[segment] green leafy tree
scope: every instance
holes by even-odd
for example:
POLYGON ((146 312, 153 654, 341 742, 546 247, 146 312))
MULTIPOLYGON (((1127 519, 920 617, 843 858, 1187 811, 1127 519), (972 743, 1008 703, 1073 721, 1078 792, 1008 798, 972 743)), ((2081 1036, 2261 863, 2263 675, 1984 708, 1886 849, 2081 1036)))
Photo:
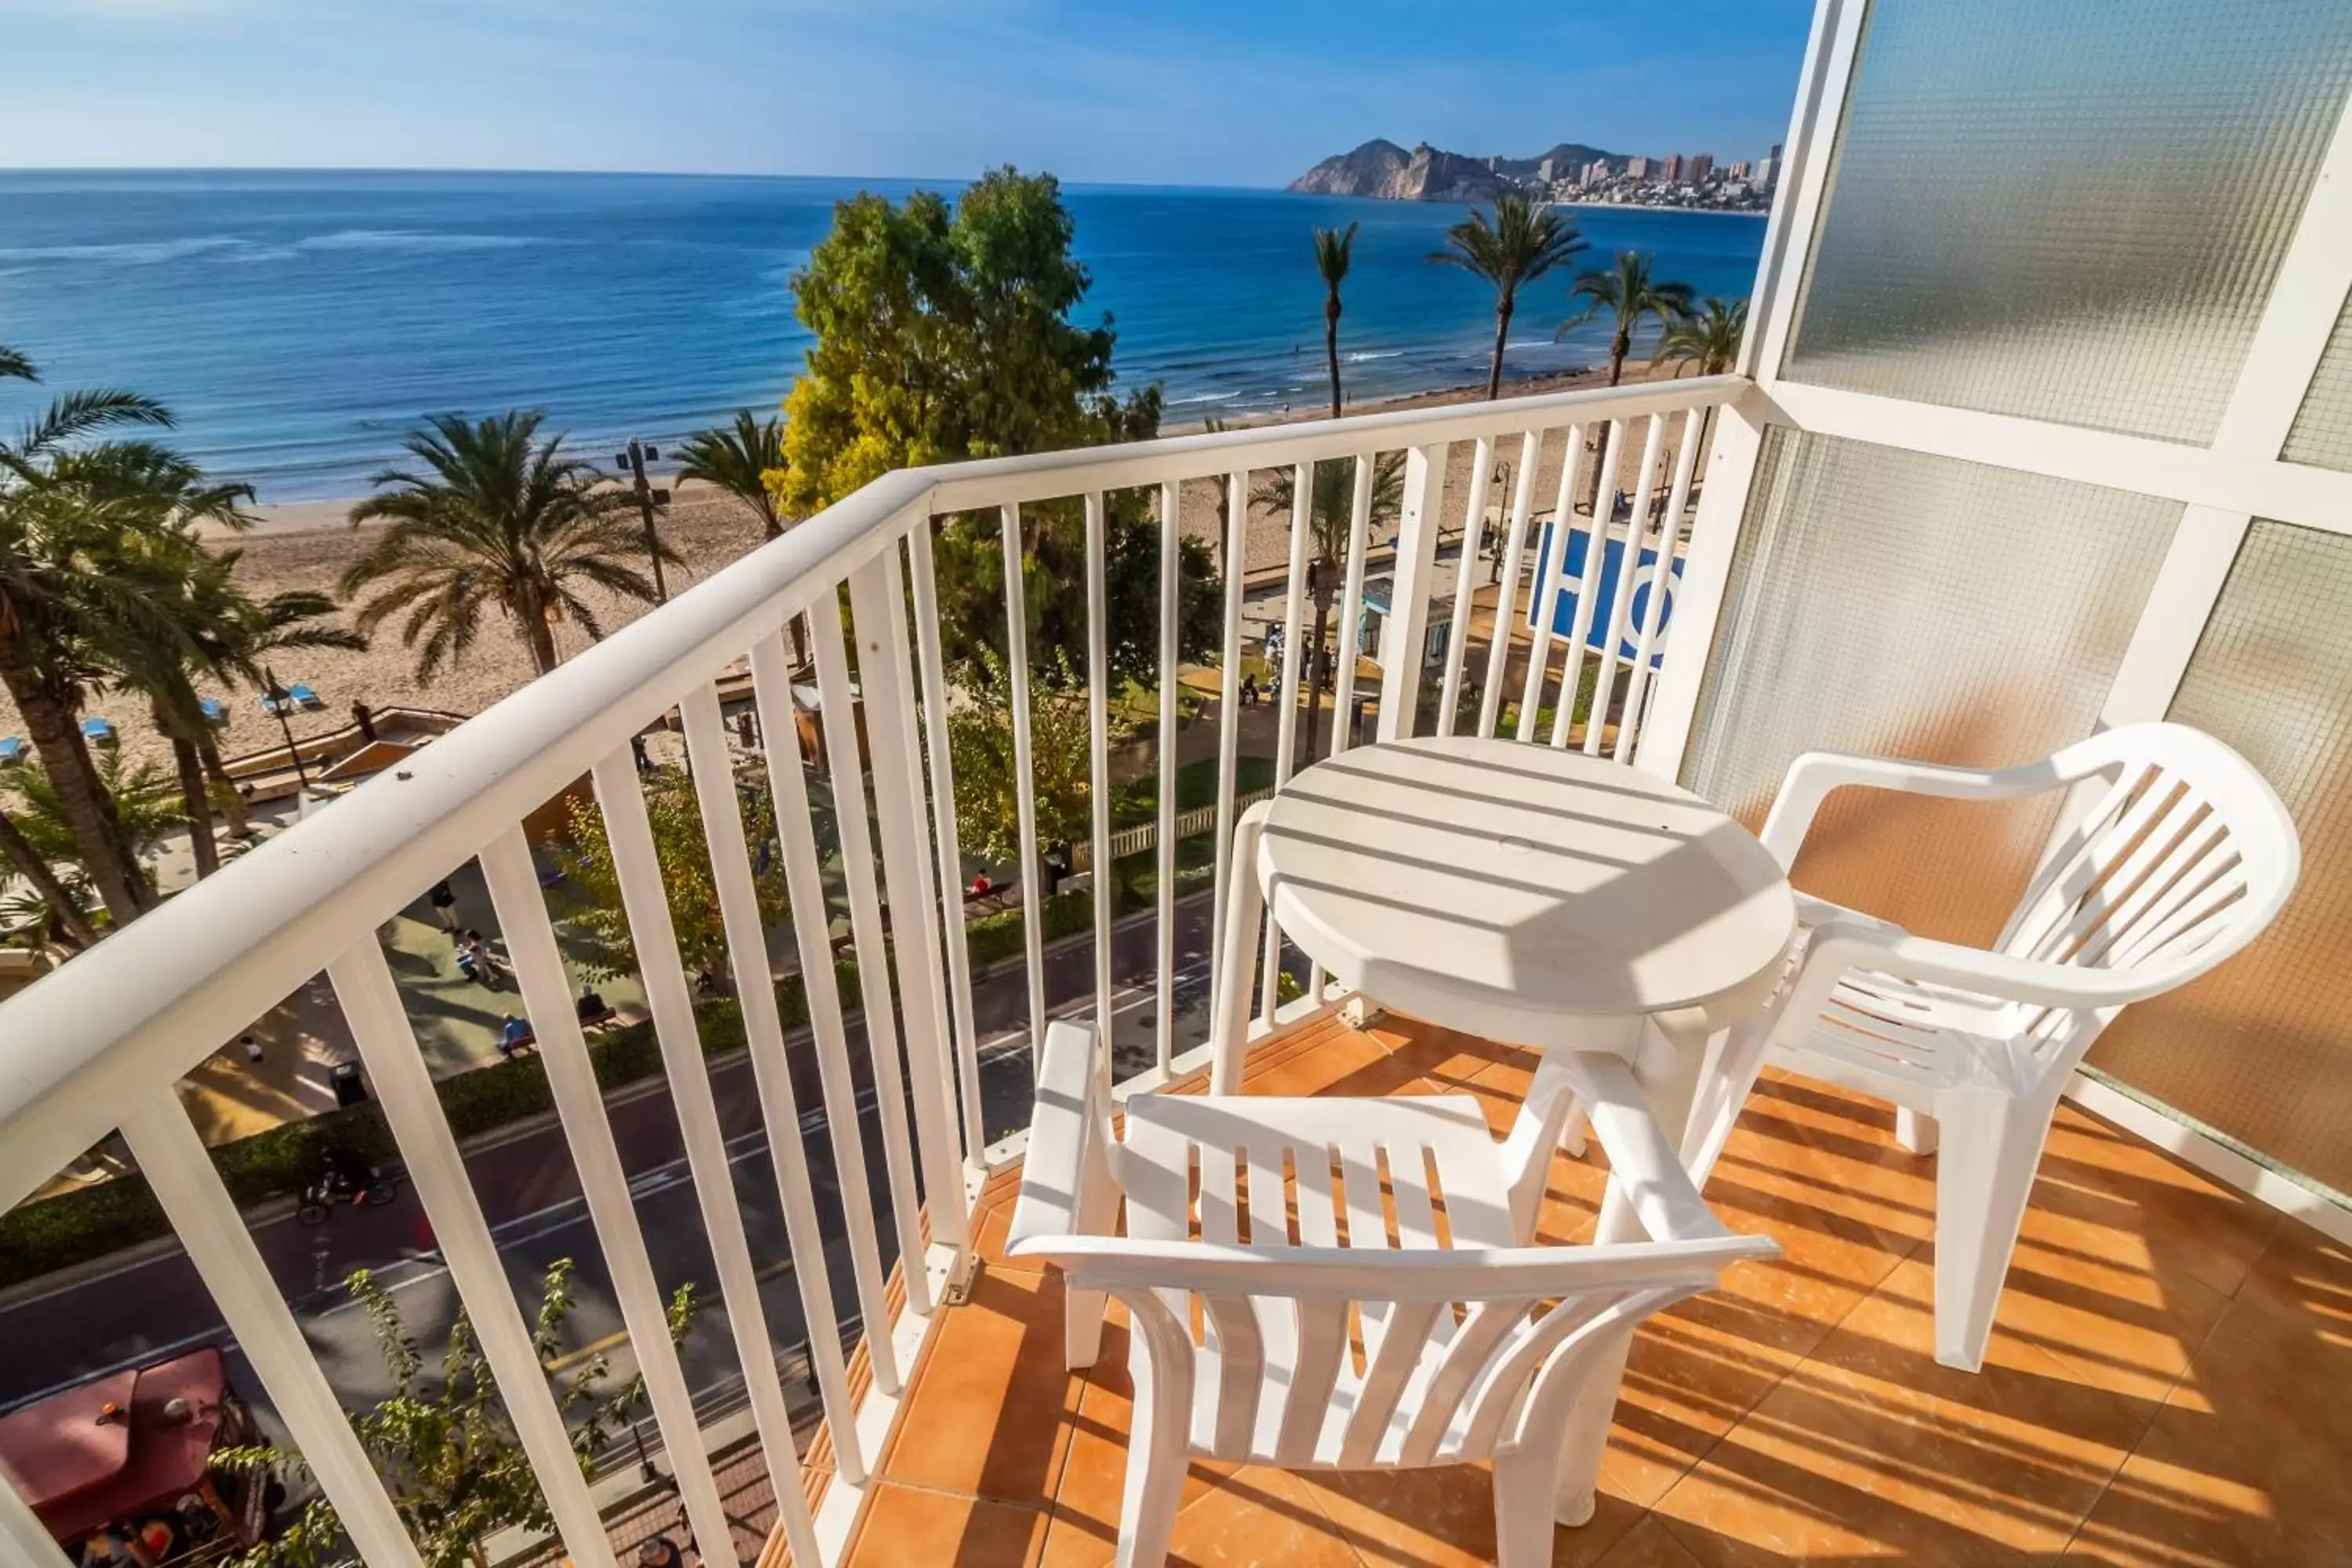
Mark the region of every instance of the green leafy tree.
MULTIPOLYGON (((683 768, 657 767, 640 776, 654 843, 683 963, 722 981, 729 973, 729 952, 711 862, 692 778, 683 768)), ((590 901, 576 923, 588 946, 583 967, 598 977, 609 978, 636 972, 636 962, 603 813, 592 801, 574 800, 570 805, 570 882, 590 901)), ((791 910, 779 849, 774 843, 776 822, 772 793, 763 785, 754 791, 739 788, 763 930, 787 920, 791 910)))
MULTIPOLYGON (((799 316, 816 339, 784 407, 782 466, 767 475, 770 489, 785 511, 806 516, 899 467, 1150 438, 1157 434, 1162 407, 1156 386, 1120 397, 1114 389, 1112 321, 1083 327, 1072 320, 1091 281, 1071 253, 1073 225, 1054 177, 992 170, 950 204, 937 193, 917 192, 899 205, 868 193, 836 205, 833 228, 793 281, 799 316)), ((1066 683, 1083 664, 1086 627, 1084 525, 1076 502, 1024 507, 1022 547, 1033 649, 1042 684, 1066 683)), ((985 652, 1007 647, 997 514, 949 518, 935 549, 944 653, 966 684, 985 683, 985 652)), ((1145 495, 1114 491, 1106 514, 1112 679, 1141 679, 1157 667, 1157 534, 1145 495)), ((1187 541, 1179 646, 1188 658, 1211 645, 1219 625, 1213 570, 1207 552, 1187 541)))
MULTIPOLYGON (((82 861, 63 793, 44 766, 37 763, 12 772, 0 792, 0 838, 16 869, 26 874, 36 898, 22 898, 0 908, 0 921, 68 946, 87 946, 97 935, 89 911, 100 903, 95 879, 82 861), (43 868, 40 877, 29 873, 34 864, 43 868)), ((120 752, 109 752, 97 758, 93 773, 116 816, 142 882, 146 875, 138 859, 185 820, 174 784, 152 764, 127 763, 120 752)))
MULTIPOLYGON (((997 863, 1020 866, 1024 880, 1034 876, 1037 863, 1019 840, 1017 788, 1022 775, 1017 766, 1011 708, 1005 700, 960 703, 950 711, 948 729, 955 779, 958 836, 961 848, 997 863)), ((1091 834, 1090 729, 1086 700, 1077 691, 1040 686, 1032 689, 1030 727, 1039 854, 1059 844, 1074 843, 1091 834)), ((1003 687, 1002 670, 992 670, 990 684, 1003 687)))
MULTIPOLYGON (((416 675, 424 682, 472 648, 486 609, 500 611, 526 646, 538 673, 548 673, 558 662, 552 624, 568 616, 593 639, 604 635, 596 612, 580 592, 584 585, 645 603, 654 599, 652 585, 633 562, 647 549, 642 531, 624 515, 633 504, 628 491, 598 485, 593 466, 565 455, 560 435, 540 439, 542 411, 511 411, 474 421, 454 415, 435 416, 404 443, 421 468, 383 469, 372 481, 378 493, 352 509, 352 524, 383 521, 384 531, 341 578, 344 596, 377 590, 356 612, 362 632, 400 616, 403 645, 418 650, 416 675)), ((665 563, 680 559, 667 545, 656 544, 665 563)))
MULTIPOLYGON (((173 418, 162 404, 131 392, 100 389, 68 392, 55 399, 13 439, 0 439, 0 675, 45 769, 79 864, 113 921, 121 924, 151 906, 155 897, 78 725, 89 693, 102 675, 98 652, 130 640, 174 635, 159 606, 171 583, 135 545, 158 542, 192 512, 235 518, 238 489, 207 485, 194 467, 151 440, 121 436, 124 429, 168 427, 173 418)), ((0 350, 0 377, 32 380, 36 370, 26 355, 0 350)))
POLYGON ((1326 288, 1324 311, 1331 413, 1333 419, 1342 416, 1342 394, 1338 343, 1339 325, 1343 310, 1340 288, 1350 268, 1352 246, 1360 226, 1353 220, 1343 229, 1318 227, 1314 230, 1314 249, 1318 272, 1326 288))
MULTIPOLYGON (((1333 651, 1327 647, 1332 608, 1344 577, 1353 511, 1355 461, 1328 460, 1316 464, 1310 479, 1309 517, 1314 619, 1306 648, 1310 660, 1302 761, 1311 761, 1316 753, 1321 698, 1333 675, 1333 651)), ((1367 542, 1400 516, 1406 458, 1402 451, 1376 455, 1367 542)), ((1292 514, 1296 487, 1294 468, 1265 469, 1254 492, 1254 502, 1287 519, 1292 514)))
POLYGON ((1653 275, 1651 256, 1628 249, 1618 253, 1612 268, 1589 271, 1580 276, 1571 288, 1571 298, 1586 300, 1582 309, 1560 327, 1558 338, 1606 312, 1614 323, 1610 349, 1612 387, 1620 384, 1623 363, 1631 353, 1633 341, 1646 321, 1654 320, 1664 329, 1691 314, 1692 291, 1688 284, 1660 280, 1653 275))
MULTIPOLYGON (((436 1376, 426 1377, 424 1353, 392 1298, 366 1269, 351 1274, 345 1287, 364 1314, 394 1392, 351 1417, 362 1445, 376 1466, 426 1568, 479 1568, 486 1561, 481 1543, 493 1532, 511 1526, 551 1534, 555 1524, 487 1359, 463 1310, 456 1317, 436 1376)), ((533 1349, 550 1378, 583 1477, 593 1456, 641 1411, 646 1396, 641 1375, 613 1390, 609 1363, 601 1353, 559 1373, 563 1326, 575 1304, 570 1283, 574 1263, 566 1258, 548 1268, 534 1326, 533 1349)), ((317 1499, 294 1525, 245 1556, 242 1568, 318 1568, 349 1559, 349 1547, 331 1504, 317 1499)), ((299 1468, 299 1456, 271 1447, 223 1450, 215 1464, 284 1475, 299 1468)), ((683 1342, 697 1310, 693 1285, 677 1290, 667 1313, 672 1342, 683 1342)))
POLYGON ((1517 291, 1587 247, 1573 222, 1559 208, 1537 205, 1523 195, 1506 193, 1496 197, 1492 222, 1484 211, 1474 208, 1468 218, 1449 227, 1446 247, 1427 257, 1432 263, 1454 266, 1487 281, 1496 292, 1496 322, 1486 395, 1491 400, 1498 395, 1504 356, 1517 291))

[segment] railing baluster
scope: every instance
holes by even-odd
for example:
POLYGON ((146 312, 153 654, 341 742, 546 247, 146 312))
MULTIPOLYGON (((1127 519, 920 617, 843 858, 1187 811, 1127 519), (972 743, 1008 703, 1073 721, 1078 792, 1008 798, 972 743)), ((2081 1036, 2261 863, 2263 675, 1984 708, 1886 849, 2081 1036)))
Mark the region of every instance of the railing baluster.
POLYGON ((138 1100, 120 1128, 134 1160, 234 1337, 363 1561, 373 1568, 413 1568, 421 1559, 372 1459, 365 1451, 270 1272, 178 1096, 168 1084, 159 1084, 138 1100))
POLYGON ((1351 718, 1360 655, 1363 585, 1378 453, 1366 451, 1355 458, 1343 599, 1335 648, 1334 710, 1329 752, 1334 755, 1348 749, 1354 740, 1351 718))
POLYGON ((1096 1025, 1105 1052, 1112 1048, 1112 1005, 1111 902, 1117 886, 1110 856, 1110 798, 1108 727, 1108 681, 1105 496, 1098 490, 1085 496, 1086 585, 1087 610, 1087 702, 1089 738, 1088 792, 1090 813, 1096 1025))
MULTIPOLYGON (((1586 755, 1600 756, 1607 711, 1631 609, 1641 541, 1645 529, 1652 480, 1664 436, 1664 423, 1663 416, 1651 416, 1648 421, 1644 442, 1631 495, 1628 531, 1607 618, 1593 703, 1582 749, 1586 755)), ((1613 520, 1613 501, 1610 509, 1613 520)))
MULTIPOLYGON (((1523 743, 1538 739, 1537 720, 1546 680, 1559 600, 1564 589, 1569 548, 1575 517, 1574 497, 1582 468, 1585 426, 1574 424, 1567 427, 1549 540, 1529 593, 1533 628, 1516 736, 1523 743)), ((1563 689, 1562 703, 1571 700, 1572 693, 1563 689)))
POLYGON ((1024 859, 1017 879, 1021 889, 1033 1061, 1041 1058, 1045 1021, 1040 870, 1042 858, 1036 820, 1034 747, 1031 721, 1029 655, 1024 575, 1025 559, 1018 504, 1008 504, 1001 510, 1011 706, 1014 749, 1014 774, 1019 839, 1024 859))
POLYGON ((920 1202, 890 987, 888 956, 875 868, 856 705, 850 695, 848 658, 837 595, 828 590, 809 610, 831 789, 854 941, 862 1012, 892 1197, 893 1222, 899 1242, 908 1310, 927 1314, 931 1304, 919 1217, 920 1202))
POLYGON ((16 1489, 5 1471, 0 1471, 0 1558, 15 1568, 74 1568, 79 1558, 69 1557, 16 1489))
MULTIPOLYGON (((859 647, 858 670, 867 723, 877 816, 880 833, 908 1065, 917 1128, 917 1152, 928 1190, 931 1241, 955 1251, 957 1273, 969 1248, 968 1213, 950 1090, 954 1070, 941 972, 932 851, 922 806, 923 786, 914 714, 912 674, 905 620, 906 597, 897 547, 852 573, 850 586, 859 647)), ((921 1271, 928 1260, 919 1253, 905 1260, 908 1275, 921 1271)))
POLYGON ((1235 778, 1238 760, 1241 627, 1249 501, 1247 471, 1236 471, 1226 478, 1228 500, 1223 560, 1224 610, 1219 713, 1218 762, 1212 923, 1213 993, 1226 984, 1219 969, 1223 962, 1226 913, 1235 809, 1235 778))
MULTIPOLYGON (((594 1230, 690 1527, 700 1542, 731 1542, 729 1521, 711 1467, 629 1187, 524 832, 519 824, 492 841, 478 858, 594 1230)), ((766 979, 764 963, 745 977, 755 986, 766 979)))
POLYGON ((919 521, 908 535, 919 666, 922 688, 924 741, 930 775, 935 841, 943 898, 949 996, 962 1092, 961 1117, 965 1159, 976 1167, 982 1161, 985 1142, 960 841, 930 523, 928 518, 919 521))
POLYGON ((697 1197, 763 1457, 796 1558, 815 1552, 815 1540, 800 1482, 799 1462, 753 1261, 707 1068, 635 758, 624 751, 598 763, 592 773, 635 952, 663 1060, 697 1197))
POLYGON ((1484 513, 1492 480, 1495 445, 1493 437, 1482 437, 1475 442, 1464 531, 1455 575, 1455 593, 1451 614, 1436 732, 1441 737, 1454 733, 1469 626, 1476 558, 1483 535, 1484 513))
MULTIPOLYGON (((1679 531, 1697 455, 1697 435, 1702 411, 1695 409, 1686 413, 1671 483, 1665 516, 1661 524, 1656 561, 1649 580, 1648 611, 1640 633, 1621 718, 1619 735, 1612 758, 1622 763, 1630 763, 1642 718, 1641 708, 1649 679, 1651 662, 1659 646, 1661 624, 1666 613, 1668 594, 1673 584, 1672 567, 1679 542, 1679 531)), ((1639 538, 1645 531, 1646 505, 1643 519, 1636 521, 1627 559, 1637 560, 1639 538)))
POLYGON ((1435 550, 1441 527, 1450 443, 1408 448, 1389 611, 1381 622, 1379 658, 1382 677, 1376 733, 1381 742, 1411 737, 1414 731, 1426 643, 1430 594, 1435 576, 1435 550))
POLYGON ((1481 738, 1493 736, 1497 725, 1511 641, 1511 622, 1531 513, 1533 492, 1541 444, 1541 432, 1530 431, 1523 437, 1490 639, 1487 668, 1482 686, 1480 713, 1476 732, 1481 738))
MULTIPOLYGON (((1565 659, 1561 688, 1549 742, 1556 750, 1567 747, 1576 702, 1580 687, 1582 664, 1599 611, 1600 595, 1625 426, 1623 420, 1611 420, 1595 483, 1593 508, 1583 573, 1580 581, 1565 659)), ((1594 710, 1587 715, 1588 735, 1596 734, 1601 724, 1602 694, 1596 692, 1594 710)))
MULTIPOLYGON (((1307 542, 1312 531, 1312 464, 1296 466, 1286 589, 1283 652, 1279 678, 1275 787, 1277 792, 1288 783, 1293 769, 1298 710, 1297 674, 1299 668, 1307 542)), ((1277 1004, 1281 933, 1269 910, 1265 925, 1260 1019, 1270 1029, 1277 1004)))
POLYGON ((382 947, 372 930, 328 965, 330 980, 455 1286, 551 1515, 563 1548, 579 1568, 617 1568, 615 1558, 451 1129, 446 1121, 382 947))
POLYGON ((1156 1038, 1156 1065, 1163 1079, 1171 1073, 1174 1051, 1174 900, 1176 872, 1175 817, 1176 814, 1181 588, 1181 481, 1171 480, 1161 486, 1160 499, 1160 670, 1158 752, 1156 1038))
POLYGON ((879 1253, 878 1219, 870 1187, 856 1085, 848 1052, 813 821, 790 688, 790 667, 776 634, 755 643, 751 654, 754 691, 807 1013, 843 1206, 853 1271, 877 1385, 887 1395, 899 1392, 900 1379, 889 1336, 886 1283, 879 1253))
POLYGON ((840 1442, 844 1426, 854 1427, 855 1402, 846 1384, 846 1359, 833 1300, 822 1225, 807 1165, 797 1100, 754 887, 715 689, 703 685, 680 703, 685 734, 742 1023, 807 1325, 811 1360, 844 1476, 856 1484, 866 1471, 856 1440, 840 1442))

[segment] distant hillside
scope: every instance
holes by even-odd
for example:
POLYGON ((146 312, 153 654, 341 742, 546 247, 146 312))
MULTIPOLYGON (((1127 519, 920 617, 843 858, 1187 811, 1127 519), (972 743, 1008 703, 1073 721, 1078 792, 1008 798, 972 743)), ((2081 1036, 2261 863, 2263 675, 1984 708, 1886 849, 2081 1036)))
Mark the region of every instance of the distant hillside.
POLYGON ((1485 159, 1446 152, 1423 143, 1409 151, 1385 139, 1374 139, 1349 152, 1322 161, 1286 187, 1293 193, 1412 200, 1459 202, 1491 198, 1509 180, 1536 177, 1544 158, 1554 159, 1556 170, 1579 169, 1597 159, 1622 167, 1624 157, 1580 143, 1563 142, 1534 157, 1485 159))

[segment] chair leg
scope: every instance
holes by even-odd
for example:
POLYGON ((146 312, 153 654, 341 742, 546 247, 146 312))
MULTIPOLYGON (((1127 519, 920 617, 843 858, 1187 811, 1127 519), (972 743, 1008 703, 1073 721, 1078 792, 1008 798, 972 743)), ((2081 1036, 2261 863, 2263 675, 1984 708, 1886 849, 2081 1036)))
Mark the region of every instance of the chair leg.
POLYGON ((1117 1568, 1163 1568, 1189 1465, 1189 1388, 1154 1389, 1158 1373, 1139 1346, 1131 1360, 1136 1389, 1116 1559, 1117 1568))
POLYGON ((2054 1108, 2048 1096, 2022 1101, 1997 1089, 1971 1089, 1941 1090, 1936 1097, 1935 1122, 1939 1128, 1934 1286, 1936 1360, 1945 1365, 1971 1372, 1979 1370, 2054 1108))
POLYGON ((1596 1510, 1599 1475, 1614 1416, 1616 1396, 1630 1348, 1630 1335, 1613 1335, 1612 1342, 1596 1348, 1597 1363, 1587 1373, 1567 1420, 1554 1465, 1554 1480, 1550 1496, 1552 1518, 1560 1525, 1580 1526, 1589 1521, 1596 1510))
POLYGON ((1257 850, 1269 805, 1263 802, 1244 813, 1234 827, 1227 872, 1228 885, 1215 973, 1212 1024, 1211 1093, 1220 1095, 1239 1094, 1248 1041, 1250 1009, 1264 911, 1264 896, 1255 874, 1257 850))
POLYGON ((1937 1146, 1937 1124, 1933 1117, 1907 1107, 1896 1107, 1895 1137, 1897 1145, 1908 1152, 1922 1156, 1934 1155, 1937 1146))
POLYGON ((1547 1568, 1553 1561, 1555 1523, 1554 1484, 1559 1459, 1556 1447, 1517 1448, 1496 1455, 1493 1464, 1493 1498, 1496 1519, 1496 1568, 1547 1568))

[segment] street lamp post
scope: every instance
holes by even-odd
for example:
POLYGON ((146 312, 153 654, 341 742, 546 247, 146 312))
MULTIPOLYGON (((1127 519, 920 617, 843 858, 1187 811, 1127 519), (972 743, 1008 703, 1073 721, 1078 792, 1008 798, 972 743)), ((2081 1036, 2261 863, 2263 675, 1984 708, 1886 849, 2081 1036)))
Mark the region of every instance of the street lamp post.
POLYGON ((656 521, 656 508, 668 505, 669 490, 650 486, 645 463, 659 460, 658 447, 632 437, 625 450, 615 458, 615 467, 633 475, 633 487, 640 509, 650 562, 656 604, 667 602, 667 590, 656 521))
POLYGON ((263 671, 268 689, 268 697, 273 712, 279 720, 291 761, 298 775, 298 786, 305 792, 308 786, 307 773, 291 731, 289 711, 291 702, 290 694, 278 680, 268 667, 265 666, 263 671))

